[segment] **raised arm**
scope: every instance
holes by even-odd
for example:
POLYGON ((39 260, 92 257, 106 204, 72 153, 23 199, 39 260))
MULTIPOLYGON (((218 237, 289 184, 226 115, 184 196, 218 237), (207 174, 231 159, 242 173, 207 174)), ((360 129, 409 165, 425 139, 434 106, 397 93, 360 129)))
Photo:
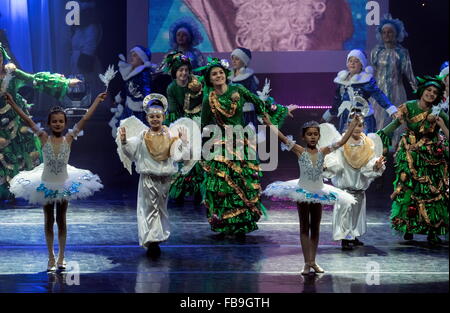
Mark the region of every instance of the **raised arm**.
POLYGON ((83 130, 84 127, 86 123, 92 116, 97 108, 98 105, 106 99, 107 95, 107 93, 103 92, 98 95, 86 113, 81 119, 75 126, 74 129, 71 134, 73 138, 77 138, 76 137, 81 130, 83 130))
POLYGON ((271 123, 269 115, 266 113, 263 118, 263 122, 268 126, 269 126, 270 130, 276 134, 277 134, 279 140, 288 147, 288 150, 291 151, 297 155, 298 158, 302 153, 303 153, 305 149, 301 146, 297 144, 293 141, 288 138, 276 127, 271 123))
POLYGON ((46 136, 45 132, 40 129, 28 115, 24 113, 20 107, 16 104, 11 94, 5 92, 4 96, 5 100, 19 116, 39 137, 45 134, 46 136))
POLYGON ((439 116, 436 121, 437 125, 441 128, 444 134, 448 141, 449 137, 449 131, 447 126, 444 120, 439 116))
POLYGON ((361 123, 361 119, 360 115, 355 115, 355 116, 352 120, 347 130, 342 138, 337 142, 332 144, 332 146, 329 146, 322 148, 322 153, 325 155, 330 153, 338 149, 347 143, 347 142, 350 138, 356 126, 360 123, 361 123))

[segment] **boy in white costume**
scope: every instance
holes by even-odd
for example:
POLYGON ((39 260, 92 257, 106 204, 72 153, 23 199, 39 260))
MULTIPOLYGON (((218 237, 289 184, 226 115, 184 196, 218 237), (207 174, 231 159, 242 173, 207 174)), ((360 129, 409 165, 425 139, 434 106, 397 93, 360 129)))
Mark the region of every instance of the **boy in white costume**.
MULTIPOLYGON (((366 198, 365 193, 374 179, 381 176, 385 169, 385 160, 382 154, 382 146, 381 139, 375 134, 368 134, 367 136, 363 133, 364 125, 364 120, 356 126, 348 142, 339 149, 325 158, 325 166, 326 170, 324 176, 331 178, 333 185, 348 192, 354 196, 357 202, 350 207, 346 208, 337 206, 333 212, 333 240, 342 240, 342 250, 351 250, 355 246, 364 244, 356 238, 362 236, 366 231, 366 198)), ((359 114, 360 110, 354 108, 352 113, 349 118, 349 122, 354 118, 355 114, 359 114)))
POLYGON ((135 162, 135 169, 140 175, 137 204, 137 215, 139 239, 139 244, 148 249, 147 253, 151 256, 160 256, 159 243, 167 240, 170 234, 169 216, 167 208, 168 192, 172 181, 172 177, 178 170, 177 162, 189 159, 190 149, 187 138, 187 131, 185 127, 168 127, 162 124, 168 107, 166 98, 159 94, 150 94, 144 99, 143 104, 149 128, 144 125, 136 117, 131 117, 121 122, 117 139, 119 156, 127 169, 131 172, 131 162, 135 162))

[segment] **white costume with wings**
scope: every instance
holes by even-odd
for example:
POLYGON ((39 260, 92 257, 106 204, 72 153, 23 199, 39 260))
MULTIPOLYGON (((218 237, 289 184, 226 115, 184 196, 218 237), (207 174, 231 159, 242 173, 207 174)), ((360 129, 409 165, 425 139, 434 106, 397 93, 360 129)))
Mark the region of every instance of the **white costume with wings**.
POLYGON ((116 138, 119 157, 131 175, 131 163, 135 162, 135 169, 140 175, 137 204, 137 213, 139 240, 141 246, 146 247, 153 242, 161 242, 167 240, 170 234, 169 214, 167 208, 168 194, 174 173, 178 173, 178 162, 185 159, 185 166, 182 171, 189 170, 199 158, 199 147, 198 142, 201 138, 200 131, 192 120, 185 118, 177 120, 168 128, 164 126, 164 131, 159 136, 166 136, 170 141, 170 148, 167 152, 167 157, 159 158, 151 153, 146 138, 148 127, 135 117, 133 116, 121 121, 121 127, 126 127, 127 143, 122 146, 119 133, 116 138), (188 144, 184 145, 178 137, 180 126, 188 131, 188 144))
MULTIPOLYGON (((326 156, 324 164, 325 169, 324 176, 331 179, 333 185, 348 192, 354 196, 357 202, 350 207, 336 206, 333 212, 333 240, 353 240, 357 237, 362 236, 366 231, 366 201, 365 190, 367 190, 374 179, 381 176, 385 169, 384 165, 377 171, 374 170, 374 166, 377 160, 382 156, 383 146, 380 137, 372 133, 367 135, 362 135, 360 141, 356 143, 348 143, 342 147, 326 156)), ((335 140, 339 140, 340 135, 332 124, 328 124, 328 130, 321 129, 321 138, 335 140)))

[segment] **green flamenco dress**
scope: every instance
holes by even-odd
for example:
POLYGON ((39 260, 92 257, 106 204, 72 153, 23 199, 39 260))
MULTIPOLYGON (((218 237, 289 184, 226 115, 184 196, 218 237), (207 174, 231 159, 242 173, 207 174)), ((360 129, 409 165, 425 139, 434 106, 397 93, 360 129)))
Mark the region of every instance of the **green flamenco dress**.
MULTIPOLYGON (((169 108, 169 112, 165 122, 167 126, 174 122, 178 119, 184 117, 192 119, 200 126, 202 102, 202 90, 196 93, 189 88, 190 85, 183 87, 178 85, 175 80, 167 87, 167 92, 169 108)), ((179 173, 174 177, 174 181, 171 186, 169 192, 169 197, 173 199, 179 199, 188 196, 200 195, 200 187, 203 180, 203 170, 200 163, 196 163, 194 167, 185 175, 179 173)))
POLYGON ((288 113, 288 108, 278 105, 272 112, 268 112, 268 105, 241 85, 228 85, 228 89, 223 95, 218 95, 212 90, 204 98, 202 112, 202 128, 219 127, 221 131, 217 135, 216 133, 204 144, 215 148, 209 150, 208 158, 201 162, 206 175, 202 185, 202 193, 204 202, 207 209, 207 215, 212 231, 228 234, 245 234, 258 229, 257 222, 266 210, 260 200, 261 187, 260 182, 262 175, 259 163, 256 157, 248 157, 256 155, 256 149, 243 133, 234 132, 234 144, 231 148, 225 136, 225 126, 244 126, 243 106, 246 101, 254 104, 256 114, 261 116, 265 113, 269 113, 273 125, 281 125, 288 113), (240 148, 236 149, 237 144, 240 148))
MULTIPOLYGON (((40 145, 39 141, 11 107, 6 103, 4 98, 0 96, 0 199, 12 199, 13 197, 9 190, 9 182, 19 171, 30 170, 41 163, 40 145)), ((58 74, 52 74, 45 72, 34 74, 29 74, 17 69, 12 73, 6 75, 4 79, 0 79, 0 84, 2 91, 6 91, 11 94, 17 104, 27 115, 31 106, 18 92, 20 88, 28 84, 32 85, 35 90, 46 93, 60 99, 67 93, 69 80, 58 74)))
MULTIPOLYGON (((443 140, 439 133, 439 128, 435 123, 428 120, 431 110, 423 111, 418 104, 418 100, 413 100, 406 103, 400 107, 404 114, 407 128, 401 138, 399 146, 395 156, 395 168, 396 178, 394 182, 395 192, 390 196, 393 200, 390 218, 393 229, 403 233, 435 235, 446 235, 448 231, 449 214, 448 209, 449 189, 448 172, 448 141, 443 140)), ((391 137, 395 129, 402 125, 398 120, 394 121, 378 132, 386 148, 391 145, 391 137)), ((448 126, 448 115, 442 111, 438 114, 448 126)))

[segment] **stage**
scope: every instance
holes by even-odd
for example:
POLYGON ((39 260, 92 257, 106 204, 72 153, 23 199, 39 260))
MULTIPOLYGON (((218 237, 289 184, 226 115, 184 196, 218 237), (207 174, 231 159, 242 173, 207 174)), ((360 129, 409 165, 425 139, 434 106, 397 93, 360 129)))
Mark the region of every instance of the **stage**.
POLYGON ((296 207, 292 203, 263 201, 268 209, 268 217, 260 219, 259 230, 249 234, 243 243, 230 238, 216 240, 206 220, 203 208, 196 208, 187 200, 184 207, 170 206, 172 229, 170 239, 161 245, 162 253, 158 259, 151 259, 147 257, 144 249, 138 246, 135 203, 131 196, 126 199, 116 200, 96 198, 92 201, 71 202, 68 213, 68 238, 65 258, 74 268, 68 268, 66 273, 46 273, 47 251, 45 244, 42 209, 21 203, 0 206, 0 293, 242 293, 449 293, 448 238, 439 246, 429 246, 425 236, 416 236, 414 241, 407 242, 391 231, 389 223, 389 203, 383 206, 376 205, 376 194, 369 194, 368 213, 368 233, 360 239, 366 244, 351 251, 342 251, 339 243, 332 240, 331 209, 326 207, 323 215, 317 261, 325 270, 325 274, 306 276, 299 275, 303 265, 303 257, 299 240, 299 227, 296 207))

